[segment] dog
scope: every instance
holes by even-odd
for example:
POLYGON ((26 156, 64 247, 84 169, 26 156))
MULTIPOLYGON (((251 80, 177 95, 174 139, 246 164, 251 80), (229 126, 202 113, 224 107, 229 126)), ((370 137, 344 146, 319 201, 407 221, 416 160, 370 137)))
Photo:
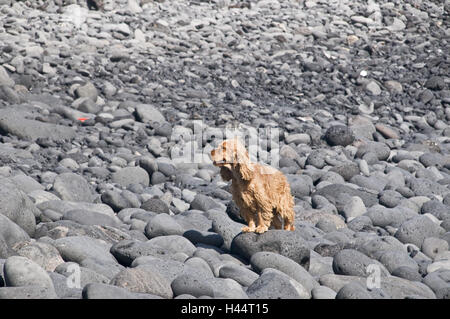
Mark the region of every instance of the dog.
POLYGON ((251 162, 248 152, 243 144, 236 138, 223 141, 216 149, 211 150, 211 157, 214 165, 220 168, 220 174, 223 180, 228 181, 232 181, 231 186, 232 198, 240 210, 240 215, 244 218, 248 225, 242 228, 242 232, 255 232, 260 234, 266 232, 271 225, 276 229, 295 230, 294 221, 295 214, 293 209, 294 203, 289 184, 283 173, 270 166, 257 163, 251 162))

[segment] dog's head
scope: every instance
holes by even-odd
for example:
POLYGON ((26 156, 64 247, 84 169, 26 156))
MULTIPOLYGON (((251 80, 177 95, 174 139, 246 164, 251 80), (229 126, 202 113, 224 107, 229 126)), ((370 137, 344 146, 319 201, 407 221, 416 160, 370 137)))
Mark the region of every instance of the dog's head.
POLYGON ((242 179, 246 180, 250 180, 250 161, 248 152, 238 138, 234 138, 223 141, 216 149, 211 151, 211 156, 213 161, 213 165, 217 166, 221 168, 221 174, 224 179, 227 180, 231 179, 231 175, 227 173, 227 170, 233 172, 239 172, 242 179))

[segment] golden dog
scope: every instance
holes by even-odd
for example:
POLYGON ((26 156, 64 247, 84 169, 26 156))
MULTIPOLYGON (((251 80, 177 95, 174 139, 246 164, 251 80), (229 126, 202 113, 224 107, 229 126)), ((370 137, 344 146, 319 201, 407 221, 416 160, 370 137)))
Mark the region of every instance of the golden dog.
POLYGON ((250 232, 263 233, 267 231, 272 224, 277 229, 294 230, 294 200, 291 194, 289 183, 283 173, 269 166, 251 162, 247 151, 243 145, 236 137, 222 142, 219 147, 211 151, 211 155, 214 165, 220 167, 220 173, 222 178, 226 181, 232 180, 231 188, 233 200, 239 208, 241 216, 246 220, 248 226, 242 228, 242 232, 250 232))

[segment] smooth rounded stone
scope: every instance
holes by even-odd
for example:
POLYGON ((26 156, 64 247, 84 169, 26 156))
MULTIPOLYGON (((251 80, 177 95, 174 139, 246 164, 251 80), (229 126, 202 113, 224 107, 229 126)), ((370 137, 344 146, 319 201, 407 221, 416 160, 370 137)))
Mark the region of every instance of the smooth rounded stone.
POLYGON ((336 299, 373 299, 371 295, 368 291, 366 287, 362 285, 358 282, 350 282, 344 286, 338 291, 336 295, 336 299))
POLYGON ((143 242, 128 239, 118 242, 111 247, 111 254, 123 265, 130 266, 137 257, 144 256, 152 256, 161 258, 170 259, 172 254, 180 253, 184 253, 191 257, 197 248, 187 239, 181 236, 175 235, 170 235, 168 236, 162 236, 153 238, 149 241, 143 242))
POLYGON ((148 186, 150 182, 149 176, 146 170, 140 167, 125 167, 112 174, 111 179, 113 183, 117 183, 123 187, 127 187, 132 184, 141 184, 145 186, 148 186))
POLYGON ((269 230, 263 234, 249 233, 241 233, 235 237, 231 245, 231 252, 248 260, 250 260, 251 256, 256 253, 262 251, 272 252, 282 255, 291 259, 307 269, 309 264, 310 252, 306 242, 302 237, 300 233, 295 231, 273 230, 269 230))
POLYGON ((387 250, 383 253, 382 253, 378 260, 388 269, 388 271, 392 273, 394 270, 402 266, 408 267, 415 270, 418 274, 419 267, 416 261, 409 256, 409 254, 404 251, 396 250, 387 250))
POLYGON ((449 189, 439 184, 424 178, 410 178, 406 180, 406 185, 414 192, 416 196, 432 196, 436 195, 443 196, 450 192, 449 189))
POLYGON ((31 236, 34 234, 36 227, 36 216, 39 216, 40 212, 32 202, 30 198, 17 188, 13 182, 5 178, 0 178, 0 214, 8 218, 22 228, 27 234, 31 236))
POLYGON ((305 165, 309 165, 313 166, 318 169, 322 169, 326 165, 325 158, 326 156, 322 151, 318 150, 313 150, 308 156, 306 160, 305 165))
POLYGON ((212 231, 219 234, 222 238, 224 242, 223 246, 229 251, 231 251, 232 244, 234 239, 241 231, 241 230, 245 225, 236 222, 229 218, 227 214, 223 212, 216 210, 209 210, 207 213, 208 218, 212 221, 212 231))
POLYGON ((352 196, 348 202, 348 203, 344 205, 343 210, 343 215, 345 218, 347 222, 349 222, 355 218, 362 215, 366 213, 367 210, 361 198, 357 196, 352 196))
POLYGON ((37 206, 42 203, 48 201, 60 200, 59 197, 58 197, 52 193, 46 191, 40 190, 35 190, 33 191, 32 191, 27 194, 33 201, 37 206))
POLYGON ((365 240, 359 245, 357 249, 367 256, 374 259, 378 260, 385 251, 393 250, 396 251, 401 251, 405 250, 403 245, 397 238, 390 236, 378 236, 371 239, 365 240))
POLYGON ((378 199, 376 195, 362 190, 355 189, 345 185, 339 184, 332 184, 321 188, 316 191, 313 195, 319 195, 323 196, 340 211, 342 211, 349 198, 356 196, 361 198, 367 208, 377 204, 378 203, 378 199))
POLYGON ((370 275, 368 271, 368 266, 371 265, 379 266, 381 276, 385 276, 389 275, 388 270, 379 262, 354 249, 343 249, 334 256, 332 265, 333 269, 336 274, 353 276, 366 277, 370 275))
MULTIPOLYGON (((198 247, 194 254, 194 257, 197 257, 205 261, 214 275, 214 276, 218 277, 220 269, 227 261, 224 262, 220 257, 220 255, 217 251, 217 249, 213 249, 216 247, 203 248, 205 247, 198 247)), ((204 263, 199 261, 198 259, 194 262, 199 263, 198 267, 199 269, 203 268, 204 264, 204 263)), ((206 269, 204 270, 208 273, 209 273, 206 269)))
POLYGON ((186 230, 173 218, 167 214, 159 214, 151 218, 145 227, 145 234, 149 239, 160 236, 173 235, 181 235, 181 237, 186 230))
POLYGON ((3 267, 4 278, 6 286, 10 287, 33 286, 37 286, 49 288, 54 290, 53 282, 45 270, 40 266, 36 263, 29 259, 25 257, 17 256, 12 256, 7 259, 3 267))
POLYGON ((301 266, 290 258, 271 252, 264 252, 258 252, 252 255, 250 262, 253 268, 256 272, 261 273, 264 269, 269 268, 276 269, 284 273, 294 279, 301 284, 306 288, 309 293, 311 290, 319 285, 309 273, 301 266))
POLYGON ((427 167, 435 166, 439 168, 445 166, 446 163, 448 163, 448 159, 445 158, 445 157, 438 153, 423 153, 419 158, 420 163, 427 167))
POLYGON ((56 267, 55 272, 60 274, 68 278, 72 276, 77 272, 80 276, 80 283, 79 281, 80 286, 76 288, 82 288, 86 285, 90 283, 109 283, 110 279, 102 275, 97 273, 89 268, 81 267, 76 263, 70 262, 65 263, 61 264, 56 267))
POLYGON ((398 267, 391 272, 392 275, 398 277, 403 278, 410 281, 422 281, 422 277, 419 273, 417 269, 402 265, 398 267))
POLYGON ((0 85, 10 86, 10 87, 14 86, 15 83, 13 79, 11 79, 6 70, 3 66, 0 66, 0 85))
POLYGON ((84 225, 96 225, 109 226, 119 228, 121 224, 120 220, 116 216, 113 217, 105 214, 87 210, 76 209, 78 210, 72 210, 67 212, 63 215, 62 219, 66 220, 70 220, 78 223, 84 225))
POLYGON ((20 248, 16 253, 20 256, 25 257, 33 261, 42 267, 44 270, 52 272, 59 264, 64 263, 64 261, 55 247, 49 244, 42 242, 37 241, 25 245, 20 248))
POLYGON ((207 272, 205 272, 198 268, 194 268, 192 264, 187 264, 177 260, 167 260, 151 256, 142 256, 135 259, 131 265, 133 267, 149 267, 160 274, 171 282, 178 276, 183 273, 199 274, 199 276, 206 277, 214 277, 208 265, 205 265, 208 267, 207 272))
POLYGON ((82 295, 83 299, 161 299, 162 297, 156 295, 144 293, 136 293, 132 292, 127 289, 120 287, 108 284, 96 283, 90 283, 83 288, 82 295))
POLYGON ((375 154, 378 160, 383 161, 387 160, 388 159, 390 155, 390 151, 389 147, 385 144, 381 142, 365 141, 367 142, 364 142, 359 146, 355 155, 358 158, 363 158, 366 153, 371 153, 375 154))
POLYGON ((73 173, 62 173, 57 176, 53 184, 53 189, 56 194, 63 200, 78 202, 88 202, 92 203, 94 199, 94 196, 88 183, 83 177, 77 174, 73 173))
POLYGON ((406 186, 402 186, 395 189, 395 191, 396 191, 404 197, 406 198, 410 198, 415 196, 414 192, 407 187, 406 186))
POLYGON ((304 133, 298 133, 296 134, 290 134, 286 137, 285 142, 288 144, 293 143, 297 145, 300 144, 310 144, 311 140, 311 138, 308 134, 304 133))
POLYGON ((104 241, 93 238, 86 236, 72 236, 68 237, 60 238, 54 241, 54 245, 58 250, 62 257, 66 261, 72 261, 77 263, 81 263, 85 258, 92 258, 96 259, 101 260, 107 263, 115 263, 117 262, 113 255, 109 252, 111 245, 104 242, 104 241))
POLYGON ((0 287, 0 299, 57 299, 58 297, 55 292, 53 288, 38 286, 28 285, 27 286, 15 287, 0 287))
POLYGON ((77 98, 84 97, 88 98, 95 102, 97 100, 98 94, 97 90, 93 83, 89 82, 88 82, 83 85, 76 88, 75 91, 75 95, 77 98))
POLYGON ((47 201, 42 203, 37 206, 40 210, 50 209, 63 215, 68 212, 74 210, 82 209, 83 210, 95 212, 104 214, 111 217, 115 217, 114 211, 107 205, 99 203, 79 202, 68 201, 62 200, 53 200, 47 201))
POLYGON ((352 282, 356 282, 360 284, 365 286, 367 282, 367 278, 363 277, 355 276, 344 275, 334 274, 327 274, 320 276, 319 281, 320 284, 331 289, 337 293, 338 291, 346 285, 352 282))
POLYGON ((118 273, 111 281, 110 284, 127 289, 132 292, 152 294, 165 298, 173 298, 173 293, 170 285, 170 281, 157 272, 151 269, 150 267, 139 266, 134 268, 127 268, 118 273))
POLYGON ((422 282, 433 290, 435 293, 441 289, 450 286, 450 270, 443 270, 434 272, 428 274, 424 277, 422 282))
POLYGON ((417 247, 421 247, 425 239, 429 237, 437 237, 445 231, 426 216, 419 216, 414 218, 413 218, 406 221, 401 224, 394 236, 403 243, 411 243, 417 246, 417 247))
POLYGON ((290 185, 291 189, 291 193, 293 196, 301 198, 301 197, 308 196, 310 195, 313 188, 313 184, 312 180, 309 176, 305 175, 297 175, 287 174, 286 176, 290 185))
POLYGON ((104 260, 93 258, 85 258, 78 264, 81 266, 85 268, 90 269, 97 273, 102 275, 110 280, 119 272, 124 269, 124 267, 116 262, 112 263, 113 262, 105 262, 104 260))
POLYGON ((140 105, 136 105, 135 110, 136 118, 140 121, 146 123, 148 122, 151 123, 155 122, 160 124, 166 122, 166 121, 164 117, 160 111, 154 106, 150 104, 138 104, 140 105))
POLYGON ((361 231, 368 230, 373 228, 372 220, 367 216, 366 215, 363 215, 356 217, 347 223, 347 227, 352 230, 356 232, 361 231))
POLYGON ((171 284, 172 291, 174 296, 180 296, 178 295, 188 294, 197 297, 203 296, 207 296, 214 297, 214 289, 213 285, 204 278, 198 278, 198 276, 187 273, 183 273, 174 279, 171 284))
POLYGON ((232 263, 228 263, 219 268, 219 276, 222 278, 229 278, 234 280, 243 286, 247 287, 251 285, 257 278, 258 280, 259 275, 253 271, 243 266, 232 263))
POLYGON ((333 290, 332 289, 325 286, 320 286, 316 287, 311 291, 312 299, 336 299, 336 295, 337 293, 333 290))
POLYGON ((316 223, 315 227, 327 233, 332 232, 337 230, 336 224, 331 220, 325 219, 327 218, 322 218, 316 223))
POLYGON ((19 189, 28 194, 33 191, 39 190, 43 190, 46 188, 43 186, 30 176, 20 174, 11 178, 11 180, 17 187, 19 189))
POLYGON ((214 265, 212 265, 211 260, 207 258, 204 259, 200 257, 196 257, 200 255, 194 255, 194 257, 190 257, 183 263, 187 266, 191 267, 191 269, 196 269, 200 274, 202 278, 209 278, 209 277, 213 278, 214 276, 214 265), (211 262, 211 267, 210 265, 211 262))
POLYGON ((332 167, 329 171, 335 172, 342 176, 343 177, 345 181, 349 181, 352 177, 360 173, 360 168, 357 164, 353 163, 345 163, 332 167))
POLYGON ((173 216, 174 219, 181 225, 186 229, 192 229, 200 231, 207 231, 211 230, 212 225, 212 221, 208 219, 207 214, 200 211, 190 210, 173 216))
POLYGON ((360 175, 356 175, 349 181, 352 183, 361 187, 377 191, 375 192, 379 193, 384 190, 387 184, 387 181, 383 178, 374 175, 367 177, 360 175))
POLYGON ((420 210, 421 214, 431 214, 441 220, 450 219, 450 206, 444 204, 437 200, 433 199, 426 202, 422 205, 420 210))
POLYGON ((168 204, 160 198, 154 197, 143 202, 140 208, 145 210, 159 214, 169 214, 170 210, 168 204))
POLYGON ((51 278, 52 279, 56 294, 59 298, 64 299, 81 299, 82 297, 82 289, 73 287, 69 284, 68 286, 68 278, 65 276, 55 272, 50 272, 48 273, 51 278))
POLYGON ((221 247, 224 242, 223 238, 218 234, 214 232, 202 231, 197 230, 193 229, 189 229, 191 230, 186 230, 183 234, 183 236, 189 240, 195 245, 199 244, 203 244, 211 246, 221 247))
POLYGON ((212 209, 219 208, 221 207, 214 199, 208 196, 201 194, 197 194, 194 199, 190 204, 190 209, 198 210, 206 212, 212 209))
POLYGON ((124 209, 131 208, 136 208, 133 203, 129 203, 131 202, 123 196, 121 192, 110 190, 106 190, 101 196, 101 202, 110 207, 115 211, 118 212, 124 209))
POLYGON ((413 218, 418 215, 409 209, 401 207, 401 206, 393 208, 388 208, 380 205, 376 205, 371 207, 367 211, 365 215, 371 219, 374 226, 385 227, 389 226, 394 227, 398 227, 407 220, 413 218))
POLYGON ((386 191, 382 191, 379 195, 379 202, 380 204, 389 208, 392 208, 397 206, 403 198, 403 196, 399 193, 393 190, 384 190, 386 191))
POLYGON ((378 123, 374 125, 376 129, 384 138, 389 139, 399 139, 399 136, 395 129, 385 124, 381 123, 378 123))
POLYGON ((9 219, 9 218, 1 214, 0 215, 0 258, 6 258, 16 254, 12 249, 15 245, 15 244, 23 242, 28 242, 30 239, 29 235, 20 227, 9 219))
POLYGON ((241 285, 232 279, 228 278, 210 278, 206 280, 213 288, 214 294, 214 298, 221 299, 248 299, 248 297, 241 285))
POLYGON ((282 272, 271 268, 267 268, 262 273, 259 278, 252 283, 248 288, 246 292, 249 298, 254 299, 310 299, 311 295, 304 286, 282 272))
POLYGON ((394 299, 408 299, 412 298, 425 299, 435 299, 436 297, 432 290, 424 284, 420 282, 415 281, 411 281, 401 278, 393 276, 389 276, 381 279, 381 288, 385 291, 394 299))
POLYGON ((436 256, 441 253, 449 250, 449 243, 446 241, 442 239, 433 237, 426 237, 423 242, 421 249, 423 253, 432 259, 435 260, 436 256))
POLYGON ((347 126, 341 125, 334 125, 327 129, 327 130, 324 136, 325 141, 331 146, 338 146, 336 145, 346 146, 352 143, 354 143, 353 142, 355 138, 352 131, 347 126))
POLYGON ((439 289, 436 293, 437 300, 438 299, 450 299, 450 286, 439 289))

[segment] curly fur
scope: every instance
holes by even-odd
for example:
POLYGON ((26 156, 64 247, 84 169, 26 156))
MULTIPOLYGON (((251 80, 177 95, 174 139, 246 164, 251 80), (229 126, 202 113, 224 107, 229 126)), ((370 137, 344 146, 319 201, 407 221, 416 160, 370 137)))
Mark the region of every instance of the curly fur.
POLYGON ((243 227, 242 231, 247 232, 252 232, 263 233, 268 230, 271 225, 277 229, 294 230, 294 201, 286 177, 279 171, 269 166, 251 162, 247 151, 240 141, 236 138, 221 142, 219 147, 211 151, 211 155, 214 165, 220 167, 220 173, 222 178, 226 181, 232 181, 231 188, 233 199, 240 210, 240 214, 246 221, 249 226, 243 227))

